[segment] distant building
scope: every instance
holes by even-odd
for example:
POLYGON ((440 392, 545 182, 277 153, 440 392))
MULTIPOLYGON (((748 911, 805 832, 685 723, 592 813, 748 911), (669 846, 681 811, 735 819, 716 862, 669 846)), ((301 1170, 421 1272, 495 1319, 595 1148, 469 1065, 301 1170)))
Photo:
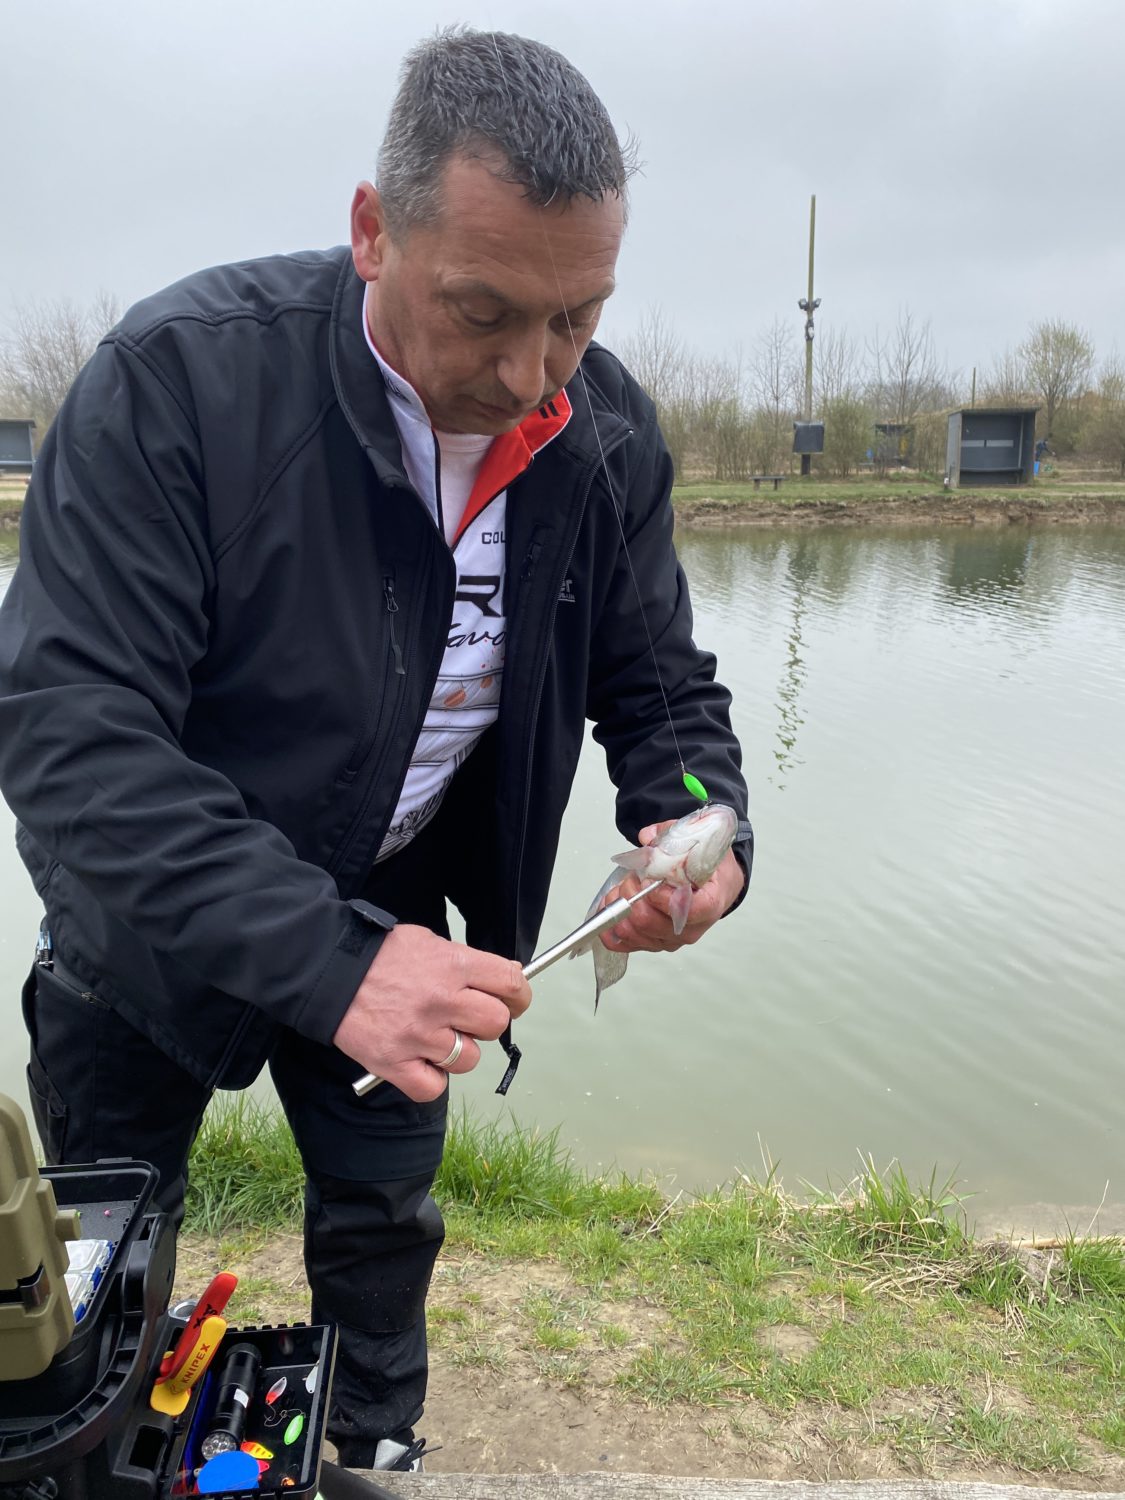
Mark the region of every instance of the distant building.
POLYGON ((875 436, 873 459, 878 468, 911 467, 913 453, 913 428, 911 424, 894 422, 876 422, 874 426, 875 436))
POLYGON ((33 432, 36 423, 29 419, 0 419, 0 472, 27 472, 32 469, 34 458, 33 432))
POLYGON ((945 483, 950 487, 1021 485, 1030 482, 1034 469, 1035 423, 1037 408, 991 408, 971 407, 951 412, 948 419, 947 452, 945 483))

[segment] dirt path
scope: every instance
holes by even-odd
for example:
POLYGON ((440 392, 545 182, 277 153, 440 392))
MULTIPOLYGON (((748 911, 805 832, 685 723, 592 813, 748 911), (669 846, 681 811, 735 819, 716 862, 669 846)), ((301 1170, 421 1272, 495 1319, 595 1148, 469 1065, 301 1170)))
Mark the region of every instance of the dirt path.
MULTIPOLYGON (((440 1449, 426 1459, 429 1472, 488 1473, 612 1472, 707 1477, 827 1480, 933 1478, 1091 1490, 1125 1491, 1125 1459, 1101 1451, 1084 1474, 1028 1473, 1005 1466, 987 1466, 949 1441, 892 1449, 887 1439, 906 1423, 941 1426, 943 1393, 935 1388, 905 1402, 898 1394, 864 1413, 804 1404, 782 1417, 751 1401, 708 1407, 675 1402, 653 1407, 627 1397, 614 1382, 642 1346, 656 1342, 675 1348, 675 1338, 658 1306, 640 1299, 600 1299, 551 1263, 503 1264, 448 1253, 440 1258, 430 1298, 431 1383, 423 1434, 440 1449), (583 1308, 581 1344, 551 1349, 535 1339, 521 1310, 536 1296, 576 1300, 583 1308)), ((176 1296, 193 1295, 220 1267, 238 1272, 241 1283, 229 1310, 232 1321, 246 1326, 306 1320, 308 1307, 299 1236, 274 1234, 259 1247, 238 1251, 194 1235, 181 1241, 176 1296)), ((784 1359, 800 1359, 812 1336, 799 1328, 774 1329, 774 1352, 784 1359)), ((988 1399, 1019 1413, 1019 1394, 995 1390, 988 1399)))

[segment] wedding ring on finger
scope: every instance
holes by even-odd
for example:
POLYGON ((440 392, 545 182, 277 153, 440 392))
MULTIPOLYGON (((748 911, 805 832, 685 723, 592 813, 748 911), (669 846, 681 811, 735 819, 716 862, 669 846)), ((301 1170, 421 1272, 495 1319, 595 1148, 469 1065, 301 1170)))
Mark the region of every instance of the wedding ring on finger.
POLYGON ((459 1058, 463 1049, 464 1037, 458 1030, 453 1029, 454 1043, 449 1055, 443 1060, 434 1065, 440 1069, 447 1070, 453 1066, 459 1058))

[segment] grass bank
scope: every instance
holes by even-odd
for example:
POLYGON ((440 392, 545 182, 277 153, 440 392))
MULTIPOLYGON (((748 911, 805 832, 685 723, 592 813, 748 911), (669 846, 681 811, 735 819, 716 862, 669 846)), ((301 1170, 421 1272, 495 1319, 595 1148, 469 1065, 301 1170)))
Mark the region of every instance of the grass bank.
POLYGON ((776 492, 768 483, 756 491, 751 483, 698 482, 675 486, 672 497, 678 521, 702 525, 901 524, 973 524, 1125 522, 1125 480, 1077 471, 1035 480, 1030 486, 947 490, 940 475, 913 472, 877 477, 868 475, 845 480, 789 475, 776 492))
POLYGON ((10 530, 15 531, 18 527, 26 486, 26 478, 0 475, 0 531, 10 530))
MULTIPOLYGON (((679 520, 686 525, 928 524, 973 524, 1125 522, 1125 480, 1092 471, 1054 472, 1026 487, 951 491, 944 488, 941 475, 915 472, 882 476, 866 475, 844 480, 789 475, 776 493, 768 482, 756 491, 751 483, 694 482, 675 486, 672 500, 679 520)), ((25 479, 0 476, 0 532, 17 530, 26 484, 25 479)))
MULTIPOLYGON (((1042 1250, 974 1240, 952 1184, 909 1184, 895 1166, 880 1172, 868 1161, 845 1193, 793 1196, 775 1179, 740 1179, 715 1193, 669 1200, 652 1181, 587 1175, 561 1150, 556 1135, 476 1123, 462 1115, 453 1125, 436 1191, 449 1235, 429 1304, 437 1390, 450 1402, 464 1382, 468 1413, 480 1408, 480 1384, 554 1392, 539 1422, 537 1455, 552 1411, 597 1404, 622 1431, 659 1418, 652 1431, 676 1431, 676 1455, 693 1454, 685 1432, 702 1445, 687 1469, 652 1463, 648 1472, 705 1472, 711 1450, 722 1454, 721 1472, 772 1474, 1017 1476, 1125 1490, 1125 1255, 1120 1244, 1071 1238, 1042 1250)), ((237 1100, 210 1114, 194 1153, 185 1249, 206 1245, 208 1264, 244 1268, 245 1321, 304 1315, 290 1306, 300 1274, 296 1237, 281 1269, 277 1235, 296 1229, 301 1167, 280 1119, 237 1100)))

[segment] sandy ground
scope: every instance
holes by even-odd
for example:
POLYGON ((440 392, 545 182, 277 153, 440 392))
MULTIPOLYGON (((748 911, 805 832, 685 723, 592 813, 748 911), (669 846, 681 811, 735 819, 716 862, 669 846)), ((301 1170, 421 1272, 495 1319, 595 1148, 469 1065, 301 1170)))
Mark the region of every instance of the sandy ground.
MULTIPOLYGON (((897 1394, 862 1414, 806 1404, 782 1417, 749 1400, 711 1408, 678 1403, 656 1408, 625 1397, 614 1381, 642 1347, 656 1340, 674 1348, 676 1340, 659 1307, 640 1299, 606 1302, 569 1282, 564 1270, 548 1263, 500 1265, 451 1253, 440 1258, 430 1298, 431 1380, 425 1420, 419 1429, 435 1449, 425 1461, 433 1473, 578 1473, 599 1471, 679 1476, 816 1480, 931 1478, 1125 1492, 1125 1459, 1103 1450, 1090 1453, 1091 1468, 1083 1474, 1030 1474, 1004 1466, 988 1467, 951 1444, 938 1442, 908 1460, 897 1456, 877 1435, 906 1417, 936 1420, 940 1432, 944 1396, 940 1390, 913 1393, 909 1403, 897 1394), (536 1294, 586 1300, 580 1348, 552 1353, 538 1346, 519 1307, 536 1294), (611 1347, 598 1337, 607 1322, 625 1334, 611 1347)), ((299 1236, 273 1234, 262 1247, 238 1259, 212 1241, 192 1236, 181 1243, 175 1296, 196 1294, 216 1269, 233 1269, 243 1280, 228 1313, 243 1325, 301 1321, 309 1315, 299 1236)), ((772 1329, 772 1347, 781 1358, 799 1360, 813 1340, 803 1328, 772 1329)), ((986 1401, 1019 1414, 1023 1399, 1017 1392, 991 1389, 986 1401)))

